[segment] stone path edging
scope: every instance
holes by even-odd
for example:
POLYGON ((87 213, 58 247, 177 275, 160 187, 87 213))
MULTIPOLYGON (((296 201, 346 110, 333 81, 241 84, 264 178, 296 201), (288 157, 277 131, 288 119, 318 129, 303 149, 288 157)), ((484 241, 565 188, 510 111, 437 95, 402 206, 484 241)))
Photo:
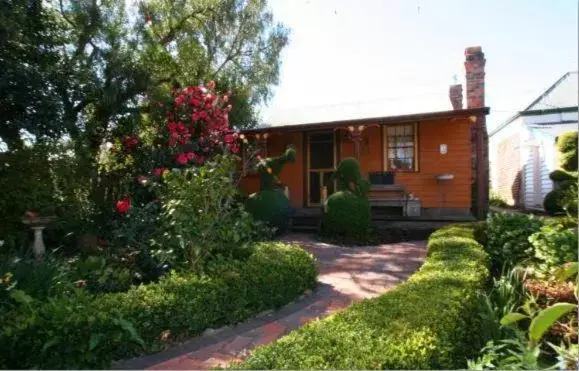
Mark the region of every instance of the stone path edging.
POLYGON ((244 358, 251 349, 273 341, 293 330, 316 319, 325 317, 348 306, 356 301, 377 296, 389 290, 399 282, 407 279, 422 263, 426 254, 425 241, 406 242, 376 246, 351 248, 332 245, 313 240, 311 236, 298 234, 285 236, 282 241, 296 243, 316 256, 320 272, 318 279, 318 286, 314 291, 305 294, 296 301, 287 305, 276 311, 267 311, 233 327, 225 327, 215 330, 209 330, 195 338, 156 354, 118 362, 112 366, 117 369, 206 369, 225 366, 230 362, 244 358))

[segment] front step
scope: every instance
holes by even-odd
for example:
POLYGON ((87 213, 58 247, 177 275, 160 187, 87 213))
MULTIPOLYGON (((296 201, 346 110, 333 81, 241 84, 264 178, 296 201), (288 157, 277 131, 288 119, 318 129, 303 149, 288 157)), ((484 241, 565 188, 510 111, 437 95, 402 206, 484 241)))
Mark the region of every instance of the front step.
POLYGON ((292 231, 301 232, 317 232, 319 224, 321 218, 317 216, 301 215, 293 215, 291 221, 291 227, 292 231))

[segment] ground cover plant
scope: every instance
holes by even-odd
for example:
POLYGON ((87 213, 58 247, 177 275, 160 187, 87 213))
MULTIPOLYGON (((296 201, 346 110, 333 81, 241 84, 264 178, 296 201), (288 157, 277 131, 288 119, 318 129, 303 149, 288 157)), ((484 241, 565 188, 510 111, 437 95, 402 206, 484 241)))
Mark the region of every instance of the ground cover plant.
POLYGON ((489 277, 487 258, 482 246, 473 238, 473 225, 455 225, 438 230, 432 234, 428 242, 428 256, 422 268, 406 282, 377 298, 363 301, 325 319, 311 323, 268 345, 259 348, 241 364, 233 364, 232 368, 255 369, 413 369, 462 368, 466 366, 467 358, 478 352, 476 335, 479 323, 475 316, 477 301, 477 291, 484 288, 489 277))

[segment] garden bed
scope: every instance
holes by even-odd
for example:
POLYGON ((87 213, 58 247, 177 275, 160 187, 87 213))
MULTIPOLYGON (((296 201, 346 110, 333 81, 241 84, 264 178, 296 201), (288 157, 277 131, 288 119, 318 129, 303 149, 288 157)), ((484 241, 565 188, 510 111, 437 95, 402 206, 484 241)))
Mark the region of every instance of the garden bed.
POLYGON ((264 310, 279 307, 295 299, 306 290, 315 287, 317 271, 312 256, 296 246, 279 243, 262 243, 257 245, 253 254, 245 261, 228 260, 210 264, 206 275, 172 273, 164 277, 157 283, 132 288, 126 292, 93 296, 80 289, 75 295, 42 303, 34 301, 25 303, 9 313, 4 313, 0 336, 0 367, 17 369, 28 368, 54 369, 71 368, 107 368, 112 361, 158 351, 174 343, 201 333, 206 329, 239 322, 264 310))
POLYGON ((473 238, 473 227, 469 225, 457 225, 439 229, 430 238, 428 244, 428 256, 422 268, 406 282, 378 298, 364 301, 323 320, 312 323, 271 344, 257 349, 248 359, 234 367, 249 369, 388 369, 433 369, 464 368, 468 357, 472 356, 479 348, 475 316, 477 291, 483 288, 489 277, 486 255, 482 246, 473 238))

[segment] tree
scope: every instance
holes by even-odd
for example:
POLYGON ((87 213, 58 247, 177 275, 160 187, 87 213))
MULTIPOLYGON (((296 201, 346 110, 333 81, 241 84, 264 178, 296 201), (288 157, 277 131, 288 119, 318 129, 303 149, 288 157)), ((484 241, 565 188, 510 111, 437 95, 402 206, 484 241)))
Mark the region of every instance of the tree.
POLYGON ((66 131, 59 124, 62 112, 62 103, 55 88, 63 78, 58 68, 61 58, 58 48, 60 25, 51 12, 43 8, 41 0, 0 0, 0 93, 0 138, 7 144, 9 149, 21 147, 20 132, 23 129, 37 136, 57 137, 66 131))

